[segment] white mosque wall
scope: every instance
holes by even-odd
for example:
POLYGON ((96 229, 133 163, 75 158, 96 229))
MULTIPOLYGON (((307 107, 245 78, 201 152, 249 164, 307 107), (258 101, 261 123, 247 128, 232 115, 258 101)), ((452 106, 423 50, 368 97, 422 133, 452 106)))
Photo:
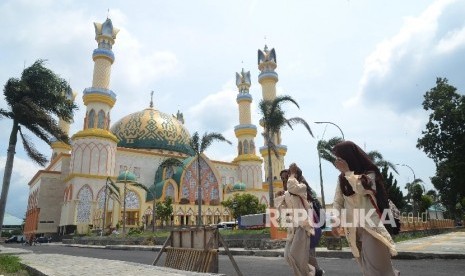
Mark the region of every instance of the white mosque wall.
POLYGON ((127 150, 121 150, 119 149, 116 156, 116 162, 115 175, 119 175, 122 171, 129 170, 135 174, 138 182, 146 186, 146 187, 150 187, 154 182, 156 172, 159 166, 164 160, 168 158, 167 156, 159 154, 155 154, 152 152, 138 152, 127 150))
POLYGON ((215 167, 218 171, 220 175, 220 179, 218 179, 219 183, 220 193, 220 201, 224 200, 223 196, 224 192, 224 189, 226 185, 232 185, 238 181, 239 179, 239 175, 238 173, 239 169, 238 165, 230 163, 220 162, 216 161, 212 161, 215 167))

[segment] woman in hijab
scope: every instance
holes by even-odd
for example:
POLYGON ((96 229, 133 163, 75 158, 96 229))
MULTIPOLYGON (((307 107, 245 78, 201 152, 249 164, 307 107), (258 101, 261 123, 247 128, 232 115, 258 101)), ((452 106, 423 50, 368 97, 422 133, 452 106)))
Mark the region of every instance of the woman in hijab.
POLYGON ((279 196, 275 198, 275 203, 282 213, 286 213, 286 222, 288 226, 287 231, 287 238, 284 253, 284 257, 292 269, 295 276, 315 276, 315 267, 309 263, 309 257, 310 235, 314 234, 314 230, 309 218, 308 213, 310 206, 307 200, 307 186, 303 183, 299 183, 298 174, 299 169, 295 163, 292 163, 288 169, 287 189, 279 196), (301 217, 297 214, 307 214, 301 217))
MULTIPOLYGON (((346 223, 343 228, 353 254, 362 269, 363 275, 370 276, 384 276, 401 275, 392 266, 391 257, 397 254, 393 240, 383 224, 383 210, 389 208, 383 178, 379 170, 364 151, 354 143, 349 141, 345 141, 334 146, 333 153, 336 157, 335 166, 341 173, 338 178, 338 183, 333 204, 333 208, 337 210, 339 215, 345 215, 345 218, 338 217, 339 221, 346 223), (345 213, 341 212, 344 208, 345 213)), ((338 236, 339 231, 338 227, 333 227, 333 235, 338 236)))

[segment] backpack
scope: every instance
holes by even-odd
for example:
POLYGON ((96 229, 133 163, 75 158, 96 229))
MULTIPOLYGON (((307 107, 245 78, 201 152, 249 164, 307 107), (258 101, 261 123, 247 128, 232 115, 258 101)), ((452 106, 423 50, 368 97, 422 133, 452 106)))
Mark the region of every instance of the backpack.
POLYGON ((325 228, 326 226, 326 221, 324 213, 324 207, 323 209, 321 202, 313 195, 315 194, 314 192, 308 184, 307 187, 307 201, 309 201, 312 205, 314 212, 315 213, 318 220, 318 222, 323 221, 323 223, 321 227, 319 228, 325 228), (323 215, 323 218, 321 218, 321 215, 323 215))

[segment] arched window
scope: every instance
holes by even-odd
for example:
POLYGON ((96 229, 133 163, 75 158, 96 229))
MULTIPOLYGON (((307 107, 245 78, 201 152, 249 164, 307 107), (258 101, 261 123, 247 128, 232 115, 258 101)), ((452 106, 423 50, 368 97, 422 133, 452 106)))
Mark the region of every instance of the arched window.
POLYGON ((168 179, 172 178, 173 174, 174 176, 174 168, 171 166, 167 168, 166 171, 166 175, 165 179, 168 179))
POLYGON ((250 152, 251 154, 255 154, 255 147, 254 142, 252 139, 250 142, 250 152))
POLYGON ((238 146, 238 155, 241 155, 242 153, 242 143, 243 142, 239 141, 238 146))
POLYGON ((166 198, 171 197, 173 200, 174 198, 174 188, 172 184, 168 184, 167 188, 166 186, 165 196, 166 198))
POLYGON ((104 129, 105 125, 105 114, 103 110, 100 110, 98 113, 98 123, 97 128, 104 129))
POLYGON ((249 144, 247 140, 245 140, 244 143, 244 154, 248 154, 249 152, 249 144))
POLYGON ((88 114, 88 128, 94 128, 95 115, 95 111, 92 109, 88 114))

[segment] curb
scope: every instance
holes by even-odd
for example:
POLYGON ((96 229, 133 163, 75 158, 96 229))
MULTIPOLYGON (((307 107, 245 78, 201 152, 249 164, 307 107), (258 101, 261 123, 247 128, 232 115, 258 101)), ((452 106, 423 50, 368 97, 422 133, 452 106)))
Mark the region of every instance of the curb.
MULTIPOLYGON (((465 259, 465 254, 455 253, 446 253, 424 252, 410 252, 400 251, 397 256, 393 256, 392 259, 405 260, 434 259, 465 259)), ((162 247, 144 246, 109 245, 104 246, 68 244, 64 244, 63 246, 86 248, 121 250, 129 250, 150 251, 159 252, 162 247)), ((232 256, 248 256, 271 257, 284 257, 284 251, 270 250, 240 250, 228 249, 232 256)), ((320 251, 316 250, 316 257, 327 258, 332 258, 349 259, 353 258, 351 251, 346 250, 320 251)), ((223 247, 219 249, 219 255, 227 255, 223 247)))

